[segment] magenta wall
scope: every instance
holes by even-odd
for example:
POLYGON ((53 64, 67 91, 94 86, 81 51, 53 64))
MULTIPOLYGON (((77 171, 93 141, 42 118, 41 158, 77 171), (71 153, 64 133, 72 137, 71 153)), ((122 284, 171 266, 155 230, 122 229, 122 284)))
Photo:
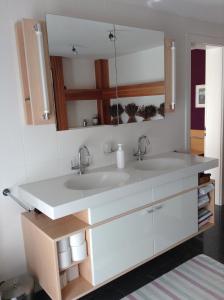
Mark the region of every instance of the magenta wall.
POLYGON ((195 87, 196 85, 205 84, 205 50, 201 50, 197 49, 191 51, 191 129, 202 130, 204 130, 205 126, 204 121, 205 108, 196 108, 195 105, 195 87))

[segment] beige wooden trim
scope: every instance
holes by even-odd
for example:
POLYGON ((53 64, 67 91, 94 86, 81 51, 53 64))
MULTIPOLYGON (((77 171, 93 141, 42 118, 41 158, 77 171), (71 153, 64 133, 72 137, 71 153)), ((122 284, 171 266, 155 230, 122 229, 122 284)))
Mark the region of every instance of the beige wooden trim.
POLYGON ((67 286, 62 289, 62 299, 65 300, 70 300, 79 299, 82 295, 86 295, 87 294, 91 291, 94 290, 93 286, 87 281, 84 278, 80 277, 72 281, 66 285, 67 286))
POLYGON ((51 74, 50 65, 50 60, 48 52, 48 48, 46 30, 46 26, 45 22, 31 19, 22 19, 22 27, 24 42, 25 55, 27 74, 30 96, 32 117, 33 125, 46 124, 55 123, 54 101, 53 98, 53 90, 51 74), (43 120, 42 116, 43 112, 43 94, 41 84, 41 76, 38 55, 38 50, 36 36, 34 29, 34 25, 37 23, 40 23, 42 27, 44 41, 46 66, 48 82, 48 86, 49 98, 51 114, 49 120, 43 120))
POLYGON ((61 300, 61 295, 60 282, 58 269, 58 261, 56 243, 47 236, 37 227, 33 224, 22 214, 22 224, 26 256, 29 271, 38 279, 41 286, 48 294, 52 299, 57 300, 61 300))
POLYGON ((88 256, 79 266, 80 275, 86 280, 90 283, 92 283, 93 280, 92 275, 91 263, 90 250, 90 239, 89 230, 86 230, 86 234, 87 250, 88 256))
POLYGON ((47 217, 46 215, 42 214, 37 214, 33 212, 26 212, 22 214, 26 218, 47 236, 51 239, 57 241, 64 238, 69 236, 77 232, 84 230, 89 227, 88 224, 85 223, 76 218, 75 216, 71 215, 59 219, 53 220, 47 217))
POLYGON ((85 210, 84 210, 80 212, 74 214, 74 216, 78 218, 80 220, 88 224, 89 224, 89 216, 88 209, 87 209, 85 210))
POLYGON ((25 53, 24 39, 22 27, 22 22, 18 21, 15 25, 16 40, 17 48, 17 52, 19 64, 20 78, 21 86, 22 90, 23 104, 24 109, 25 123, 29 125, 33 124, 33 122, 31 108, 30 94, 28 80, 27 67, 25 53))

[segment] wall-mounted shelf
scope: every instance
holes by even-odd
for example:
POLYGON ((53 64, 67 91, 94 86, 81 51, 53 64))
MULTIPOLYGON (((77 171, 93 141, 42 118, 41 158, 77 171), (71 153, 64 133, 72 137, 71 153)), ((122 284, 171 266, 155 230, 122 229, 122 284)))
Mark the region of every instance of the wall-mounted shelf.
POLYGON ((101 124, 111 124, 111 119, 109 113, 110 100, 114 99, 118 96, 119 98, 164 95, 166 90, 165 83, 164 81, 142 83, 118 86, 118 89, 109 86, 109 65, 108 60, 103 59, 95 60, 95 65, 96 89, 68 89, 64 88, 64 83, 62 61, 62 57, 51 56, 51 63, 54 85, 54 94, 58 96, 55 97, 57 116, 57 125, 59 130, 69 129, 68 128, 66 101, 97 100, 97 109, 101 124))

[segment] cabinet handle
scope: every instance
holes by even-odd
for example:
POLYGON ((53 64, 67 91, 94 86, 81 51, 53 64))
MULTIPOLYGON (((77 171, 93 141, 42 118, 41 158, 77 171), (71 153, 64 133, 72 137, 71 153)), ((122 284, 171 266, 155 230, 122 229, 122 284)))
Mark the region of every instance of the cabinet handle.
POLYGON ((154 208, 157 210, 159 210, 163 208, 163 205, 160 205, 154 208))

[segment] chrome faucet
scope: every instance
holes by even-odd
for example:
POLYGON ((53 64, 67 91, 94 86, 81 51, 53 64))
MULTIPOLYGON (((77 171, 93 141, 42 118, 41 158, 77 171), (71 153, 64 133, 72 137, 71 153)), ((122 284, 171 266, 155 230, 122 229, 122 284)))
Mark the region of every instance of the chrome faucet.
POLYGON ((90 153, 88 147, 84 145, 83 145, 79 147, 78 154, 78 162, 76 165, 73 160, 71 163, 71 169, 74 170, 78 170, 77 174, 81 175, 85 173, 86 168, 90 165, 90 153))
POLYGON ((143 160, 145 154, 146 156, 147 152, 147 145, 151 144, 150 143, 149 138, 145 135, 143 135, 138 138, 138 147, 137 152, 134 153, 134 156, 137 157, 137 160, 143 160), (142 150, 142 146, 144 140, 144 150, 142 150))

